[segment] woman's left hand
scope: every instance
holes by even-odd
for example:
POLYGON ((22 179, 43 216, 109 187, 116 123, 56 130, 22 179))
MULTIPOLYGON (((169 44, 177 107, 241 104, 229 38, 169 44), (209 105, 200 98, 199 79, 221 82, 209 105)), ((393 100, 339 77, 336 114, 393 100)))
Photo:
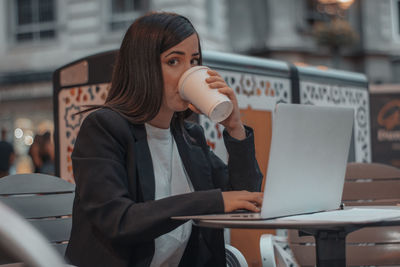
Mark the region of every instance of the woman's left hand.
POLYGON ((243 140, 246 136, 245 131, 243 124, 241 120, 240 111, 238 106, 238 102, 235 94, 232 88, 230 88, 222 77, 216 71, 212 70, 207 70, 210 77, 205 80, 209 85, 210 88, 214 89, 218 89, 219 92, 227 96, 231 101, 233 105, 233 110, 229 117, 220 123, 225 127, 230 136, 234 138, 239 140, 243 140))

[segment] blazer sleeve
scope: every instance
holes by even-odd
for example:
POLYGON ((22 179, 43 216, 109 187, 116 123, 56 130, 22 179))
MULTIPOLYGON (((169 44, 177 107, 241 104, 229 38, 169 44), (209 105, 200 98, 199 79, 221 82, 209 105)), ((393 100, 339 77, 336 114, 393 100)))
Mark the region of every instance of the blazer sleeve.
POLYGON ((263 176, 260 170, 255 156, 254 135, 253 129, 245 125, 246 137, 244 140, 237 140, 230 136, 225 129, 223 133, 224 142, 228 153, 228 164, 226 164, 217 156, 213 152, 207 144, 203 128, 199 125, 192 125, 189 129, 189 134, 193 136, 197 141, 198 145, 201 146, 209 161, 212 169, 212 177, 215 187, 224 191, 235 190, 260 191, 263 176))
POLYGON ((254 133, 252 128, 245 126, 246 136, 245 140, 237 140, 230 136, 225 129, 223 133, 224 141, 229 157, 228 158, 228 166, 229 182, 232 190, 237 190, 260 191, 263 176, 260 170, 255 156, 254 133))
POLYGON ((81 126, 72 155, 73 166, 76 183, 76 198, 74 206, 80 212, 73 212, 78 216, 77 220, 89 220, 95 231, 99 231, 104 237, 114 243, 131 245, 153 240, 155 238, 172 230, 184 222, 169 219, 171 216, 205 214, 210 213, 219 213, 224 211, 222 195, 219 189, 207 190, 174 196, 155 201, 138 202, 137 192, 129 192, 128 185, 128 177, 126 165, 135 163, 126 161, 127 149, 131 149, 132 143, 132 138, 128 123, 115 112, 109 111, 105 112, 95 112, 89 115, 81 126))

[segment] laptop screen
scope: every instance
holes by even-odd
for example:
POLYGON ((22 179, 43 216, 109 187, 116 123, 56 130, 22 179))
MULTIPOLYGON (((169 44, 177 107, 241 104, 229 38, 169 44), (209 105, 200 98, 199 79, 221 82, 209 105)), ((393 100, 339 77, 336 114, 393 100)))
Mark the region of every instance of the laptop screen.
POLYGON ((344 184, 345 173, 353 125, 354 115, 353 109, 340 107, 323 107, 308 105, 286 104, 278 104, 273 121, 272 137, 267 174, 264 191, 264 199, 261 214, 261 218, 269 218, 334 209, 339 208, 344 184))

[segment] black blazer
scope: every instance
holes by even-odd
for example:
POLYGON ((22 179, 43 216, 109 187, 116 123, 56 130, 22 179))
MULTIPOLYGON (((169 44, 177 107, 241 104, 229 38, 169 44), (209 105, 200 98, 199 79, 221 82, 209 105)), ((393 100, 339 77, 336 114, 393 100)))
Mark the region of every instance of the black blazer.
MULTIPOLYGON (((171 124, 171 130, 175 139, 182 161, 196 192, 169 197, 155 201, 155 181, 151 156, 148 146, 144 124, 131 124, 119 114, 109 109, 101 109, 92 113, 84 120, 77 138, 72 156, 73 166, 76 183, 76 192, 73 209, 73 222, 70 240, 65 256, 71 263, 80 267, 107 266, 113 267, 132 266, 150 266, 154 252, 154 239, 178 227, 184 222, 170 219, 171 216, 222 213, 224 208, 221 190, 240 190, 259 191, 262 179, 255 157, 253 132, 247 127, 248 138, 239 142, 224 132, 224 139, 229 155, 229 162, 227 167, 207 146, 202 128, 198 125, 185 123, 185 127, 188 134, 184 135, 180 125, 174 119, 171 124)), ((226 266, 223 234, 222 230, 193 227, 191 236, 179 266, 226 266)))

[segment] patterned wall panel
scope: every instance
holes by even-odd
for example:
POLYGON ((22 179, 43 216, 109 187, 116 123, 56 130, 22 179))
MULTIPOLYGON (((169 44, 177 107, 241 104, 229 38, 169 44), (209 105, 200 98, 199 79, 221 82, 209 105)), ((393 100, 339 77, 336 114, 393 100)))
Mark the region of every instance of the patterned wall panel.
MULTIPOLYGON (((352 107, 356 110, 355 131, 355 142, 356 161, 371 162, 371 152, 369 124, 368 93, 364 88, 334 86, 310 82, 300 82, 300 103, 330 106, 343 106, 352 107)), ((217 70, 236 94, 243 117, 253 116, 264 112, 272 114, 275 104, 280 102, 291 103, 291 83, 289 79, 252 74, 221 70, 217 70), (249 115, 248 111, 260 111, 249 115)), ((62 89, 58 95, 59 107, 60 153, 60 176, 69 181, 73 181, 71 154, 80 125, 87 114, 74 115, 83 109, 82 105, 103 103, 106 98, 108 83, 94 85, 62 89)), ((208 144, 220 158, 226 162, 228 158, 222 137, 223 126, 212 122, 202 114, 199 118, 199 123, 203 126, 208 144)))
MULTIPOLYGON (((216 69, 231 88, 235 91, 241 111, 244 112, 249 109, 254 110, 265 111, 272 112, 277 102, 291 103, 291 84, 289 79, 266 76, 230 71, 220 70, 216 69)), ((221 159, 227 162, 227 154, 222 137, 223 126, 214 123, 205 116, 201 115, 198 122, 204 127, 208 144, 221 159)))
POLYGON ((354 132, 354 143, 355 161, 360 162, 371 162, 371 156, 370 126, 369 109, 369 92, 364 88, 360 87, 340 86, 304 81, 300 81, 300 103, 305 104, 309 104, 325 106, 338 106, 354 108, 355 113, 354 132))
POLYGON ((61 90, 58 96, 59 110, 59 134, 60 132, 59 141, 60 165, 60 177, 70 182, 74 182, 72 168, 71 155, 81 124, 88 113, 80 114, 75 114, 78 112, 85 109, 84 105, 97 104, 104 103, 107 95, 108 84, 98 84, 96 85, 85 86, 79 87, 69 88, 61 90))

